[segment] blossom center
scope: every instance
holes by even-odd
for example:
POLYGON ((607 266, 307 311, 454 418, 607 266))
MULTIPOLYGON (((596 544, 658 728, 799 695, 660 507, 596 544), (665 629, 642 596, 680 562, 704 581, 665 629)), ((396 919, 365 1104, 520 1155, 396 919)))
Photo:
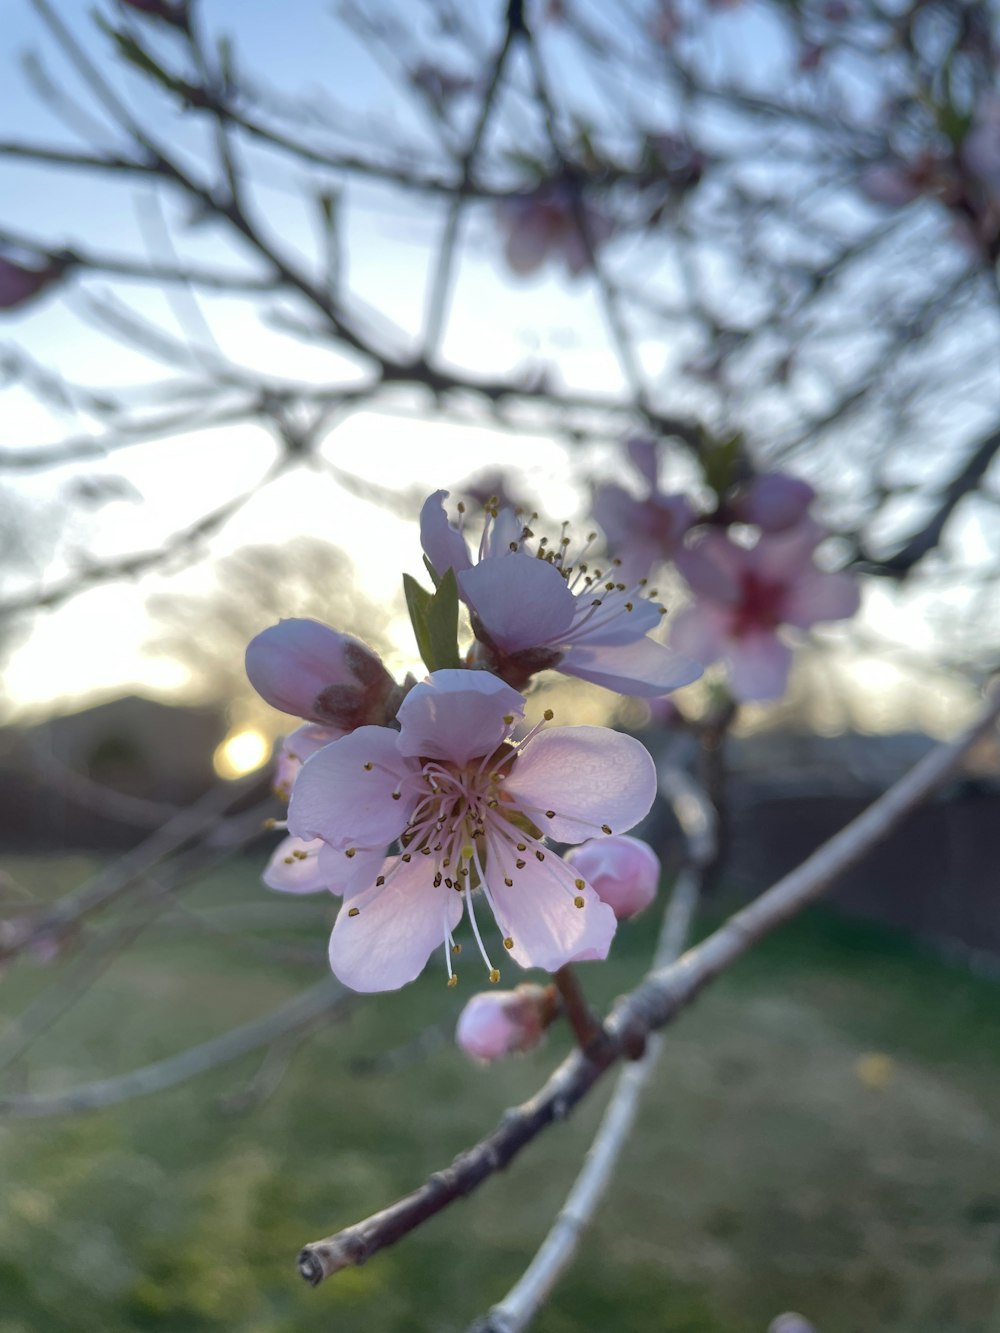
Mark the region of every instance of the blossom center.
POLYGON ((733 609, 732 632, 736 637, 746 637, 764 630, 772 630, 781 623, 780 610, 785 591, 784 586, 763 579, 753 572, 746 572, 741 576, 740 599, 733 609))

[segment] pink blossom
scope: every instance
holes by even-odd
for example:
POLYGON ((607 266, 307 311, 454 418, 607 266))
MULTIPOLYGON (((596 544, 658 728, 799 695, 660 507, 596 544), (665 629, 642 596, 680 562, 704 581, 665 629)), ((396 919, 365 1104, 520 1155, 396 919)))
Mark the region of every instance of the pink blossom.
POLYGON ((551 668, 627 694, 654 696, 691 682, 701 674, 698 666, 648 637, 664 610, 643 595, 643 590, 616 579, 616 571, 595 567, 586 562, 587 546, 570 563, 568 544, 549 546, 543 537, 533 552, 527 543, 535 535, 511 510, 488 510, 476 564, 472 560, 462 531, 449 524, 442 505, 447 492, 439 491, 429 497, 421 512, 421 538, 425 552, 438 574, 454 568, 461 596, 470 609, 477 644, 477 660, 519 688, 537 671, 551 668))
POLYGON ((863 194, 874 203, 893 208, 903 207, 921 196, 949 196, 954 189, 939 157, 932 150, 923 150, 911 160, 888 158, 870 165, 861 172, 858 183, 863 194))
POLYGON ((771 700, 785 692, 792 651, 776 632, 783 624, 805 629, 818 622, 848 618, 856 612, 860 599, 855 581, 845 573, 822 573, 813 562, 814 550, 826 533, 809 518, 795 527, 780 533, 765 533, 753 548, 738 546, 720 531, 707 531, 696 545, 678 557, 678 566, 697 597, 695 604, 681 612, 672 625, 672 643, 706 665, 723 658, 729 670, 729 687, 734 697, 741 700, 771 700))
POLYGON ((565 859, 586 878, 602 901, 610 906, 618 920, 630 919, 643 911, 654 901, 658 890, 661 873, 660 861, 653 849, 644 841, 627 835, 617 835, 606 839, 590 840, 568 853, 565 859))
POLYGON ((348 900, 338 915, 329 946, 332 970, 345 984, 359 991, 393 990, 417 977, 434 949, 443 944, 451 979, 454 930, 466 910, 475 942, 491 980, 499 979, 476 917, 474 900, 493 912, 506 950, 522 966, 555 970, 571 958, 605 958, 615 929, 615 917, 582 876, 546 847, 545 836, 569 843, 630 828, 648 811, 655 792, 655 771, 648 753, 635 739, 600 727, 536 728, 518 742, 511 735, 524 712, 524 698, 488 672, 456 669, 436 672, 412 689, 398 709, 399 730, 365 725, 311 755, 296 779, 289 808, 288 829, 306 858, 319 857, 316 878, 348 900))
POLYGON ((306 723, 283 739, 279 752, 274 783, 275 794, 288 801, 296 777, 306 759, 317 750, 346 734, 346 729, 306 723))
POLYGON ((246 671, 252 685, 271 706, 343 733, 366 723, 383 723, 391 717, 391 706, 399 690, 375 653, 359 640, 309 619, 288 619, 259 633, 246 649, 246 671))
POLYGON ((655 440, 640 436, 627 439, 625 447, 630 460, 645 482, 646 494, 639 498, 615 483, 606 483, 595 491, 592 506, 594 516, 604 531, 610 548, 619 561, 622 574, 631 580, 646 576, 655 565, 672 558, 681 547, 686 533, 695 521, 696 514, 684 495, 663 493, 659 487, 659 451, 655 440))
POLYGON ((548 183, 529 194, 512 196, 502 201, 496 209, 497 222, 505 237, 504 254, 508 266, 518 277, 531 275, 548 263, 562 261, 571 277, 578 277, 591 266, 591 249, 597 249, 610 238, 614 230, 613 223, 604 213, 585 201, 575 202, 571 191, 561 183, 548 183), (582 234, 581 227, 586 228, 586 239, 582 234))
POLYGON ((765 532, 780 532, 795 526, 805 518, 816 493, 810 485, 801 479, 786 474, 774 473, 757 476, 727 501, 727 508, 736 520, 758 526, 765 532))
POLYGON ((512 991, 491 991, 475 994, 462 1010, 456 1029, 456 1043, 462 1051, 473 1059, 485 1063, 493 1062, 515 1053, 524 1053, 538 1046, 542 1039, 552 1010, 552 1003, 543 987, 526 982, 512 991))
POLYGON ((26 268, 0 256, 0 310, 13 309, 25 304, 38 295, 63 272, 63 266, 52 263, 41 269, 26 268))
POLYGON ((979 182, 989 199, 1000 202, 1000 94, 990 93, 980 99, 971 124, 962 144, 960 152, 965 167, 979 182))

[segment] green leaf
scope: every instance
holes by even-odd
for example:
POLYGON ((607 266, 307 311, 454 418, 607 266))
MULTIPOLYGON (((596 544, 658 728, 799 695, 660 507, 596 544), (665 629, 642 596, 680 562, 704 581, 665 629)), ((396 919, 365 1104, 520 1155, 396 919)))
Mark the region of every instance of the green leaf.
POLYGON ((457 639, 458 625, 458 591, 454 571, 450 568, 441 579, 436 592, 430 593, 408 574, 403 575, 404 592, 420 655, 429 671, 460 667, 457 639))
POLYGON ((738 466, 743 448, 744 440, 740 431, 724 437, 713 437, 705 433, 701 445, 701 458, 706 482, 720 497, 737 478, 738 466))

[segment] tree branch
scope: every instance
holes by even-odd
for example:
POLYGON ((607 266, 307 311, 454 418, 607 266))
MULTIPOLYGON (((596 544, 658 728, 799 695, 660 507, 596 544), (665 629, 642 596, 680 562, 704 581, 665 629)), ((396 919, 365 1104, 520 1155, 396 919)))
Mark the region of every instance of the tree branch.
POLYGON ((567 1057, 533 1098, 506 1113, 498 1127, 411 1193, 360 1222, 304 1247, 297 1260, 301 1276, 314 1285, 344 1268, 363 1263, 380 1250, 396 1242, 458 1199, 467 1196, 498 1170, 505 1168, 545 1127, 566 1117, 618 1058, 642 1055, 649 1035, 674 1019, 705 987, 771 931, 822 895, 836 880, 872 850, 947 778, 968 750, 994 726, 1000 707, 999 689, 975 723, 952 742, 938 746, 879 799, 793 871, 674 964, 652 972, 635 990, 616 1004, 605 1025, 609 1039, 597 1056, 576 1051, 567 1057))

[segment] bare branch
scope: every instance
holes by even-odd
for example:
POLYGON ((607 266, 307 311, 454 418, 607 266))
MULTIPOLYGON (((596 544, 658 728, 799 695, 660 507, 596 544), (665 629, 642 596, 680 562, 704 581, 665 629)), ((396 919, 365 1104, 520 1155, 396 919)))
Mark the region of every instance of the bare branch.
POLYGON ((975 723, 953 741, 936 747, 900 781, 798 867, 671 966, 652 972, 636 989, 616 1004, 606 1023, 608 1039, 593 1056, 573 1051, 532 1099, 507 1112, 497 1128, 414 1191, 362 1221, 304 1247, 298 1261, 300 1274, 313 1285, 347 1267, 364 1263, 379 1250, 393 1244, 508 1165, 543 1129, 567 1116, 619 1057, 641 1058, 650 1034, 669 1023, 711 982, 767 934, 817 898, 891 832, 944 781, 975 742, 993 728, 1000 710, 999 689, 975 723))
POLYGON ((25 1118, 38 1118, 96 1110, 161 1091, 228 1063, 264 1046, 268 1046, 310 1026, 333 1013, 342 1012, 354 997, 332 978, 328 978, 267 1015, 178 1054, 121 1075, 78 1085, 63 1092, 0 1096, 0 1115, 25 1118))

